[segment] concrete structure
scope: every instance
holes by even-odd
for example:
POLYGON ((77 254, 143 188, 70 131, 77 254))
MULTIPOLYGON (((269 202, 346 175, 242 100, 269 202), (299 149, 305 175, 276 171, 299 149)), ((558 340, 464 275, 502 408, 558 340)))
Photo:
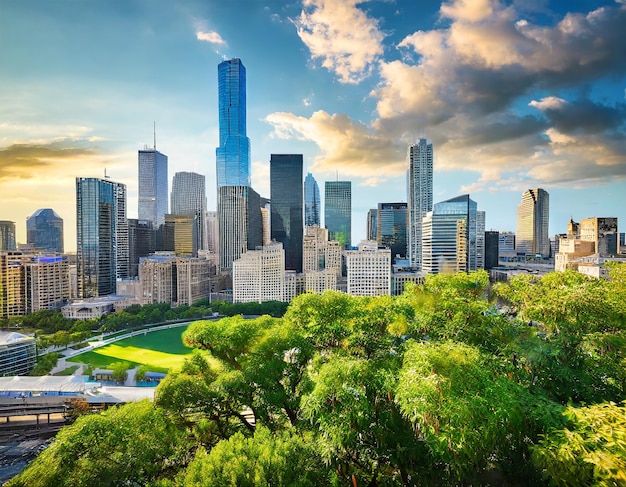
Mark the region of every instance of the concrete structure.
POLYGON ((305 233, 303 245, 303 270, 305 277, 305 291, 309 291, 321 293, 325 290, 337 290, 338 281, 341 277, 342 255, 342 247, 338 241, 328 241, 328 229, 314 226, 312 227, 305 227, 305 233))
POLYGON ((297 296, 305 292, 306 278, 305 274, 296 272, 292 270, 286 270, 285 275, 283 297, 283 301, 289 302, 297 296))
POLYGON ((270 161, 270 211, 271 239, 283 244, 285 255, 285 269, 302 273, 303 221, 303 154, 271 154, 270 161))
POLYGON ((423 283, 425 278, 426 274, 413 268, 394 265, 392 269, 391 282, 391 296, 399 296, 403 294, 407 283, 412 283, 418 285, 423 283))
POLYGON ((62 313, 65 318, 86 320, 91 319, 95 319, 114 312, 118 309, 123 309, 135 303, 133 299, 126 296, 120 296, 112 294, 106 296, 102 296, 86 299, 82 299, 74 300, 61 309, 62 313))
POLYGON ((88 178, 76 178, 77 236, 77 265, 79 297, 86 298, 108 295, 115 293, 115 282, 117 278, 127 278, 129 273, 129 254, 128 225, 126 213, 126 186, 108 179, 88 178))
POLYGON ((304 183, 304 226, 321 226, 321 203, 319 185, 311 173, 307 173, 304 183))
POLYGON ((347 293, 356 296, 378 296, 391 294, 391 250, 388 248, 383 248, 378 246, 377 242, 363 240, 358 246, 358 250, 348 250, 344 251, 346 261, 347 277, 347 293))
POLYGON ((408 194, 409 227, 408 244, 410 266, 422 270, 422 231, 423 219, 433 208, 433 145, 428 139, 420 138, 416 144, 409 147, 408 194))
POLYGON ((32 336, 27 336, 20 333, 0 331, 0 377, 26 375, 32 370, 35 365, 37 360, 36 351, 36 339, 32 336))
POLYGON ((156 229, 164 223, 164 217, 168 212, 168 157, 160 152, 156 150, 156 139, 153 148, 144 147, 144 149, 138 151, 138 219, 152 222, 153 228, 156 229))
POLYGON ((0 251, 9 250, 16 250, 16 235, 15 222, 9 221, 0 221, 0 251))
POLYGON ((329 239, 337 241, 345 248, 351 247, 351 181, 327 181, 325 184, 325 203, 324 212, 325 218, 324 225, 329 231, 329 239))
POLYGON ((70 299, 70 293, 69 265, 67 256, 56 254, 47 254, 35 252, 7 251, 0 253, 0 317, 20 316, 44 309, 59 309, 70 299))
POLYGON ((27 235, 27 243, 31 245, 35 248, 58 253, 63 253, 64 248, 63 220, 52 208, 37 209, 26 221, 27 235))
POLYGON ((240 258, 234 261, 232 274, 233 280, 233 302, 261 302, 274 300, 279 301, 284 301, 285 271, 285 255, 282 243, 276 242, 268 246, 262 246, 242 254, 240 258))
POLYGON ((549 194, 541 188, 527 190, 523 193, 520 205, 517 210, 516 251, 531 256, 539 256, 545 258, 550 257, 549 217, 549 194))
POLYGON ((595 252, 603 256, 616 256, 619 252, 619 244, 618 219, 615 217, 595 217, 581 220, 579 226, 580 238, 581 240, 594 242, 595 248, 595 252))

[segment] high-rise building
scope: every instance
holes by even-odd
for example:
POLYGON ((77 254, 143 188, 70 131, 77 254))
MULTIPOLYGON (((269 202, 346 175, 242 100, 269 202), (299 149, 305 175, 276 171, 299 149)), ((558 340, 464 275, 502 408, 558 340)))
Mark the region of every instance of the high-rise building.
POLYGON ((283 244, 285 256, 285 269, 302 273, 303 225, 303 156, 299 154, 271 154, 270 163, 270 209, 271 239, 283 244))
POLYGON ((371 240, 378 241, 378 208, 373 208, 368 211, 367 217, 366 228, 366 232, 367 240, 371 240))
POLYGON ((409 244, 408 255, 411 266, 421 270, 422 264, 422 225, 423 219, 433 208, 433 145, 428 139, 420 138, 416 144, 409 147, 408 195, 409 227, 409 233, 408 240, 409 244))
POLYGON ((176 215, 194 215, 194 220, 197 225, 195 232, 195 237, 197 240, 194 245, 197 250, 203 250, 207 248, 206 235, 206 225, 205 221, 206 213, 206 201, 205 176, 191 172, 177 172, 173 177, 171 197, 171 214, 176 215))
POLYGON ((521 202, 517 209, 516 250, 519 254, 521 252, 529 255, 538 255, 544 257, 550 257, 549 216, 549 194, 541 188, 526 190, 522 196, 521 202))
POLYGON ((387 247, 391 249, 392 262, 398 256, 405 258, 407 254, 407 224, 408 220, 407 207, 407 203, 379 203, 377 211, 377 236, 376 240, 379 246, 387 247))
POLYGON ((16 235, 15 222, 9 221, 0 221, 0 251, 7 250, 16 250, 16 235))
POLYGON ((164 223, 164 217, 168 212, 168 157, 154 148, 145 147, 144 149, 138 151, 138 219, 151 221, 154 229, 157 230, 158 226, 164 223))
POLYGON ((586 241, 592 241, 595 245, 595 252, 603 256, 615 256, 619 253, 618 236, 618 221, 617 217, 594 217, 581 220, 579 225, 580 233, 580 239, 586 241))
POLYGON ((63 253, 64 249, 63 234, 63 220, 53 209, 48 208, 36 210, 26 221, 27 232, 27 243, 33 246, 34 248, 63 253))
POLYGON ((282 243, 274 242, 268 246, 261 246, 247 252, 233 262, 233 302, 250 302, 283 301, 284 297, 285 265, 285 255, 282 243))
POLYGON ((217 182, 218 188, 224 186, 250 186, 250 141, 246 134, 246 70, 240 59, 236 58, 224 61, 218 65, 219 146, 216 150, 217 170, 217 182))
POLYGON ((484 266, 484 270, 489 270, 499 265, 499 247, 500 233, 497 231, 486 231, 485 234, 484 266))
POLYGON ((126 214, 126 185, 105 179, 93 178, 76 178, 77 236, 77 259, 78 297, 85 298, 114 294, 116 289, 116 278, 127 278, 129 269, 129 255, 128 226, 126 214))
POLYGON ((304 183, 304 195, 305 207, 304 226, 320 226, 321 203, 319 185, 311 173, 307 173, 304 183))
POLYGON ((347 278, 347 293, 356 296, 378 296, 391 294, 391 250, 388 248, 379 247, 376 241, 361 241, 358 246, 358 250, 348 250, 344 252, 346 260, 347 278))
POLYGON ((129 278, 137 278, 139 274, 139 263, 141 257, 145 257, 155 252, 156 248, 156 233, 151 221, 147 220, 128 219, 129 247, 129 278))
POLYGON ((206 224, 207 246, 207 250, 211 251, 214 255, 219 253, 219 224, 218 220, 217 211, 207 211, 205 219, 206 224))
POLYGON ((324 224, 329 232, 329 239, 338 241, 344 248, 351 246, 351 181, 325 181, 325 193, 324 224))
POLYGON ((303 271, 305 275, 305 290, 318 293, 322 293, 326 290, 337 290, 337 284, 338 280, 341 276, 342 254, 342 246, 336 241, 328 241, 328 229, 315 226, 307 227, 305 229, 305 234, 303 244, 303 271))
POLYGON ((484 230, 481 238, 477 235, 481 218, 484 226, 484 217, 477 216, 477 204, 467 195, 463 195, 435 204, 432 211, 427 213, 423 220, 423 227, 422 270, 426 273, 466 272, 478 269, 482 259, 478 259, 478 249, 482 246, 484 250, 484 230), (482 237, 483 243, 479 244, 482 237))

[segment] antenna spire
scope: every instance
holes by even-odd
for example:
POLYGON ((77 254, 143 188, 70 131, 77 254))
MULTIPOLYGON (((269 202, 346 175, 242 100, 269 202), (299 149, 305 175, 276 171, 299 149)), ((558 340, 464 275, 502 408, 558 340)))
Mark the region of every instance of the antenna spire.
POLYGON ((156 150, 156 123, 157 122, 153 121, 153 127, 154 141, 154 145, 153 145, 155 152, 156 150))

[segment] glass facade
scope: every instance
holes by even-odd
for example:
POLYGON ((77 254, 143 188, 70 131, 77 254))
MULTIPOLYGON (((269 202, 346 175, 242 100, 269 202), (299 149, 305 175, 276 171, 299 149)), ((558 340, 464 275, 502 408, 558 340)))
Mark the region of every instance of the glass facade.
POLYGON ((325 221, 325 227, 329 232, 329 239, 337 241, 344 247, 351 246, 351 181, 327 181, 325 184, 325 207, 324 211, 325 221))
POLYGON ((171 197, 171 214, 178 215, 195 215, 197 228, 195 233, 197 241, 194 245, 197 250, 204 250, 208 247, 205 227, 206 199, 205 176, 192 172, 177 172, 173 178, 171 197))
POLYGON ((0 332, 0 376, 9 377, 7 376, 26 375, 35 367, 37 359, 35 338, 31 336, 26 336, 19 333, 11 332, 0 332))
POLYGON ((250 186, 250 142, 246 134, 246 70, 241 60, 236 58, 224 61, 218 65, 219 146, 216 150, 217 171, 217 182, 218 188, 224 186, 250 186))
POLYGON ((270 179, 271 239, 283 244, 285 256, 285 269, 302 272, 303 234, 304 230, 303 223, 303 156, 299 154, 271 154, 270 163, 270 179))
POLYGON ((168 213, 168 157, 155 149, 146 149, 138 151, 138 219, 151 221, 154 228, 164 223, 164 215, 168 213))
POLYGON ((541 188, 527 190, 523 193, 520 205, 517 210, 516 247, 516 251, 531 255, 540 255, 544 257, 550 257, 549 217, 549 194, 541 188))
POLYGON ((320 226, 320 222, 321 204, 319 187, 315 178, 308 172, 304 182, 304 195, 305 207, 304 226, 320 226))
POLYGON ((390 248, 392 261, 395 261, 396 255, 402 258, 406 257, 407 249, 407 230, 408 214, 407 203, 379 203, 377 213, 377 233, 376 231, 378 245, 390 248))
POLYGON ((15 222, 9 221, 0 221, 0 251, 7 250, 16 250, 16 236, 15 222))
POLYGON ((52 209, 49 208, 45 209, 38 209, 28 218, 26 223, 27 229, 27 243, 33 245, 36 249, 40 249, 62 253, 64 252, 63 231, 63 219, 52 209))
POLYGON ((433 147, 431 141, 421 138, 416 144, 409 147, 408 199, 409 220, 408 255, 411 266, 421 270, 422 250, 422 220, 433 207, 433 147))
POLYGON ((129 256, 128 225, 126 215, 126 185, 97 178, 76 178, 77 235, 77 268, 79 297, 86 298, 114 294, 116 290, 116 278, 128 278, 129 256))

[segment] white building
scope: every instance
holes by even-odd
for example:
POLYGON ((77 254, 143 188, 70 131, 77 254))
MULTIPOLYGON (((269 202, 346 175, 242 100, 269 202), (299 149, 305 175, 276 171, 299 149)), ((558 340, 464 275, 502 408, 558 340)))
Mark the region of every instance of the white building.
POLYGON ((233 302, 247 302, 284 301, 285 273, 285 256, 282 244, 274 242, 270 245, 258 247, 254 250, 243 253, 240 258, 233 261, 232 277, 233 281, 233 302))
POLYGON ((370 296, 391 295, 391 249, 378 247, 377 242, 364 240, 359 245, 357 250, 349 250, 344 252, 346 260, 347 274, 347 293, 351 295, 360 296, 370 296))
POLYGON ((337 290, 338 281, 341 276, 341 269, 343 248, 338 241, 328 241, 328 229, 315 226, 305 227, 305 233, 303 241, 303 272, 305 276, 305 290, 320 293, 326 290, 337 290))
POLYGON ((422 222, 427 213, 433 209, 433 147, 431 141, 421 138, 416 144, 409 147, 408 195, 409 227, 408 244, 409 242, 408 255, 411 266, 421 270, 422 264, 422 222))

